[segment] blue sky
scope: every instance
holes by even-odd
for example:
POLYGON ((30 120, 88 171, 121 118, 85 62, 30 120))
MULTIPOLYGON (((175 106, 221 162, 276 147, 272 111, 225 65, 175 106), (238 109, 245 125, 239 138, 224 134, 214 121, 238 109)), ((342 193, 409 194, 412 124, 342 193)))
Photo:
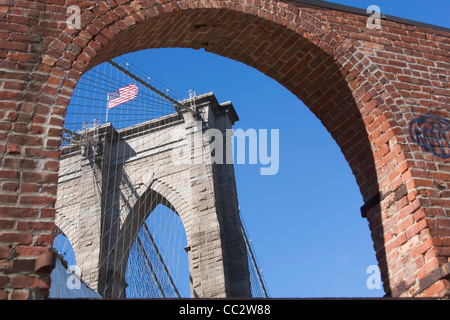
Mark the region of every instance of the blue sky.
MULTIPOLYGON (((214 92, 219 102, 232 101, 240 118, 234 128, 279 129, 280 139, 280 167, 278 173, 272 176, 260 176, 260 165, 235 165, 235 169, 240 207, 271 297, 380 297, 384 295, 383 290, 369 290, 366 285, 368 267, 377 264, 367 221, 360 216, 360 208, 363 202, 353 175, 337 145, 326 130, 302 102, 277 82, 256 70, 238 62, 199 50, 185 49, 152 49, 124 55, 128 61, 182 96, 188 98, 188 90, 193 89, 199 94, 214 92)), ((377 5, 386 14, 437 25, 449 27, 450 0, 418 1, 404 0, 388 1, 341 0, 333 2, 366 9, 370 5, 377 5)))
MULTIPOLYGON (((365 282, 369 276, 366 271, 369 266, 377 264, 367 221, 361 217, 359 210, 363 202, 353 175, 339 148, 326 130, 305 105, 278 83, 246 65, 199 50, 183 49, 154 49, 126 55, 128 60, 177 92, 188 96, 188 90, 193 89, 199 94, 213 91, 220 102, 232 101, 240 118, 235 128, 280 129, 280 170, 275 176, 260 176, 258 165, 235 165, 240 207, 271 297, 380 297, 384 295, 383 290, 369 290, 365 282)), ((446 0, 434 0, 430 2, 405 0, 389 1, 342 0, 333 2, 366 9, 369 5, 378 5, 383 13, 408 19, 449 27, 450 2, 446 0)))

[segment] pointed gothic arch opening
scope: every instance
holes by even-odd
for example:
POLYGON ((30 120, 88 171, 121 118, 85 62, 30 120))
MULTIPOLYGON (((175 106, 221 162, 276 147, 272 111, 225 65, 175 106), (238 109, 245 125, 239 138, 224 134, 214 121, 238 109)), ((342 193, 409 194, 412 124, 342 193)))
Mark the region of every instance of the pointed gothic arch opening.
POLYGON ((134 240, 129 254, 125 276, 125 281, 127 284, 125 296, 129 298, 185 298, 190 297, 189 274, 188 256, 185 250, 187 246, 187 240, 185 231, 181 220, 177 213, 162 204, 158 204, 145 220, 134 240))

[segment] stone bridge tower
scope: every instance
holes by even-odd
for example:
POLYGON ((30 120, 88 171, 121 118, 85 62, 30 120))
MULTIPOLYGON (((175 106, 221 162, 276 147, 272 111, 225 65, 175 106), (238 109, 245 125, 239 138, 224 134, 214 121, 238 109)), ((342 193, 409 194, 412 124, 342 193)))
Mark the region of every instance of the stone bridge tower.
POLYGON ((225 157, 231 154, 230 139, 226 134, 226 129, 231 129, 238 117, 231 103, 219 104, 212 93, 190 99, 189 104, 197 110, 198 116, 185 112, 182 117, 177 113, 122 129, 118 131, 109 123, 85 132, 91 139, 85 148, 71 144, 63 148, 62 152, 57 201, 56 225, 73 245, 79 272, 87 284, 105 297, 125 297, 125 271, 131 246, 146 218, 158 204, 164 204, 179 215, 185 227, 187 238, 192 297, 251 297, 251 292, 245 242, 241 230, 233 164, 225 161, 211 161, 211 153, 216 154, 219 150, 211 150, 211 140, 221 139, 227 150, 221 154, 225 157))

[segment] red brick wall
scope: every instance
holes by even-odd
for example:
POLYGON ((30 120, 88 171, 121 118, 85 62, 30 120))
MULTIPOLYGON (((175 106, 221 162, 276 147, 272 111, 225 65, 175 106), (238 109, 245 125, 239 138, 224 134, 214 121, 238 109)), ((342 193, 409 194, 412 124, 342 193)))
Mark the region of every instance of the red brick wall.
POLYGON ((449 296, 450 218, 450 160, 435 150, 419 145, 409 133, 426 121, 421 115, 428 115, 428 121, 445 121, 449 120, 450 32, 382 20, 382 30, 366 29, 367 16, 309 7, 296 3, 256 0, 197 0, 75 1, 53 0, 42 1, 10 0, 0 3, 0 189, 0 299, 21 299, 44 298, 48 293, 50 268, 41 268, 36 274, 36 259, 51 248, 61 131, 67 105, 79 77, 92 66, 124 53, 147 48, 168 47, 204 48, 209 51, 247 64, 275 79, 299 97, 322 122, 336 140, 352 169, 366 204, 364 212, 368 219, 386 293, 393 296, 449 296), (80 30, 71 29, 65 24, 69 4, 79 4, 82 12, 80 30))

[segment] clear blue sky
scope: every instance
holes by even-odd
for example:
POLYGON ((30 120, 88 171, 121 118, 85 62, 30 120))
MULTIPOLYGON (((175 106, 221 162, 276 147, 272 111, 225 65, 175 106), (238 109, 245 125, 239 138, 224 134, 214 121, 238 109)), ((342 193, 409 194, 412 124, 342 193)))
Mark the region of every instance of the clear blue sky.
MULTIPOLYGON (((383 290, 369 290, 366 286, 368 266, 377 264, 367 221, 360 216, 360 208, 363 204, 357 185, 349 167, 338 147, 327 131, 303 103, 278 83, 244 64, 208 53, 203 50, 181 49, 152 49, 126 55, 127 60, 170 88, 188 98, 188 89, 193 89, 199 94, 213 91, 220 102, 232 101, 240 118, 234 129, 280 129, 280 170, 275 176, 260 176, 260 165, 236 165, 235 169, 240 207, 271 297, 380 297, 384 295, 383 290)), ((370 5, 378 5, 383 13, 413 20, 449 27, 450 0, 423 1, 399 0, 342 0, 333 2, 366 9, 370 5)))

